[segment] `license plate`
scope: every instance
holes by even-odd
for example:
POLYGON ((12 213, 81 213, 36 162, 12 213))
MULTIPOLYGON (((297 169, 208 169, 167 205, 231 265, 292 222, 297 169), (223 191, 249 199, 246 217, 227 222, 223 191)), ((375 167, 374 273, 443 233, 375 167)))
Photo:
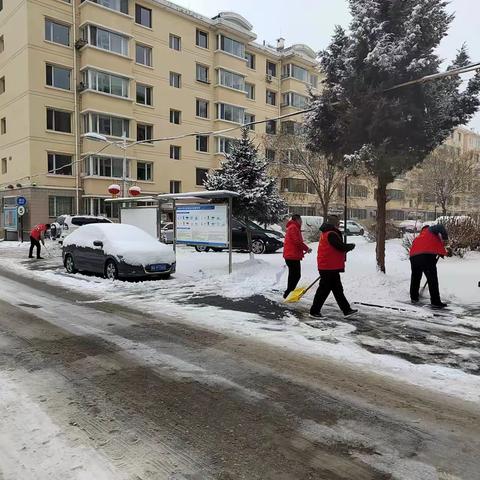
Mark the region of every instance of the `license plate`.
POLYGON ((155 264, 149 266, 149 270, 153 272, 163 272, 167 270, 168 269, 168 265, 162 264, 155 264))

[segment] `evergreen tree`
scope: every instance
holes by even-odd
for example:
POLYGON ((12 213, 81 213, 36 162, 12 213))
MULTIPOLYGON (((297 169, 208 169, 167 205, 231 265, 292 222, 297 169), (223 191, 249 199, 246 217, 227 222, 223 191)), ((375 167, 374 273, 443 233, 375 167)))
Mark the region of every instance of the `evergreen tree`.
MULTIPOLYGON (((387 186, 399 175, 413 168, 446 139, 455 126, 466 124, 479 107, 480 72, 469 80, 465 89, 460 88, 462 80, 458 77, 451 77, 397 89, 390 89, 396 85, 439 72, 441 59, 434 53, 454 17, 446 12, 447 1, 442 0, 349 0, 352 17, 349 33, 337 27, 328 49, 320 53, 320 63, 325 74, 324 89, 318 97, 312 99, 313 112, 307 116, 309 147, 339 161, 360 161, 377 180, 377 266, 385 273, 385 237, 387 186)), ((464 45, 450 68, 468 65, 469 58, 464 45)))

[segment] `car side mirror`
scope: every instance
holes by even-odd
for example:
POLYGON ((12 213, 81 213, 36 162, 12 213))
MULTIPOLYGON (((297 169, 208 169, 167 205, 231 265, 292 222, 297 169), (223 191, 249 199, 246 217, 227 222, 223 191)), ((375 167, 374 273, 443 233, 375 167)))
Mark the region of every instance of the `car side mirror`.
POLYGON ((96 247, 103 247, 103 242, 101 241, 97 241, 99 240, 95 241, 94 240, 93 245, 96 247))

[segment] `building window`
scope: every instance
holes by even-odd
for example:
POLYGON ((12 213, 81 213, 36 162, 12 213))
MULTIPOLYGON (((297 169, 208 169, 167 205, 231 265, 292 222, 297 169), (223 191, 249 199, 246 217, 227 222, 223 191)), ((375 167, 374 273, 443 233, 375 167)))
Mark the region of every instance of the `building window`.
POLYGON ((6 174, 7 172, 7 159, 6 157, 1 159, 1 172, 2 174, 6 174))
POLYGON ((84 171, 87 176, 94 176, 112 178, 128 178, 130 162, 127 159, 125 175, 123 175, 123 158, 115 157, 91 156, 84 159, 84 171))
POLYGON ((217 38, 218 43, 217 48, 223 51, 240 58, 245 59, 245 45, 242 43, 224 35, 219 35, 217 38))
POLYGON ((48 173, 56 175, 72 175, 73 173, 72 156, 63 154, 52 153, 48 153, 48 173))
POLYGON ((83 83, 86 88, 111 95, 119 96, 127 99, 129 95, 129 80, 130 79, 94 70, 87 70, 82 72, 83 74, 83 83))
POLYGON ((139 104, 151 106, 152 104, 153 91, 153 87, 140 84, 137 83, 136 88, 136 102, 139 104))
POLYGON ((49 19, 45 19, 45 40, 55 43, 64 45, 69 47, 70 43, 70 27, 63 24, 57 23, 49 19))
POLYGON ((180 124, 181 122, 181 111, 172 109, 170 109, 170 123, 175 124, 180 124))
POLYGON ((71 86, 71 80, 70 82, 71 73, 70 69, 47 64, 46 67, 46 84, 60 89, 70 90, 71 86))
POLYGON ((209 83, 209 67, 204 65, 198 64, 196 64, 196 80, 205 83, 209 83))
POLYGON ((181 156, 181 147, 179 146, 174 145, 170 145, 170 159, 179 160, 180 160, 181 156))
POLYGON ((255 85, 250 83, 245 83, 245 89, 247 96, 248 99, 254 100, 255 98, 255 85))
POLYGON ((217 140, 217 153, 229 154, 231 152, 233 145, 234 139, 226 137, 218 137, 217 140))
POLYGON ((206 181, 209 170, 207 169, 200 168, 196 168, 196 185, 199 186, 203 186, 205 181, 206 181))
POLYGON ((245 90, 245 81, 243 76, 223 69, 218 69, 218 83, 223 86, 224 86, 244 92, 245 90))
POLYGON ((266 90, 266 103, 270 105, 275 106, 276 104, 276 92, 270 90, 266 90))
POLYGON ((318 87, 318 76, 316 75, 311 75, 310 78, 310 84, 313 88, 317 89, 318 87))
POLYGON ((209 112, 208 113, 209 107, 209 102, 206 100, 200 99, 196 99, 196 116, 199 117, 204 118, 208 118, 209 112))
POLYGON ((308 193, 309 188, 308 185, 308 181, 304 179, 290 178, 283 178, 281 181, 281 190, 283 191, 297 193, 308 193))
POLYGON ((152 10, 142 6, 138 4, 136 4, 135 9, 135 21, 136 23, 149 28, 152 28, 152 10))
POLYGON ((284 94, 283 93, 283 97, 282 106, 291 106, 297 108, 306 108, 308 102, 308 98, 307 97, 294 92, 289 92, 284 94))
POLYGON ((405 192, 401 190, 395 189, 387 189, 386 192, 387 198, 390 200, 402 201, 405 200, 405 192))
POLYGON ((232 105, 220 103, 221 104, 217 104, 217 119, 219 119, 237 123, 243 124, 245 117, 245 109, 243 108, 232 105))
POLYGON ((255 70, 256 66, 256 58, 255 54, 249 53, 251 52, 246 52, 245 54, 245 58, 247 63, 247 67, 253 70, 255 70))
POLYGON ((152 140, 153 136, 153 127, 152 125, 144 124, 137 123, 137 141, 148 141, 152 140))
MULTIPOLYGON (((89 0, 92 1, 98 4, 110 9, 121 12, 122 13, 128 14, 128 0, 89 0)), ((82 4, 85 0, 81 0, 82 4)))
POLYGON ((1 35, 0 38, 0 53, 4 53, 3 52, 5 48, 4 37, 4 35, 1 35))
POLYGON ((197 135, 196 138, 196 151, 201 152, 208 152, 208 145, 209 137, 205 135, 197 135))
POLYGON ((181 193, 181 181, 173 180, 171 180, 170 183, 170 193, 174 193, 173 194, 177 193, 181 193))
POLYGON ((207 32, 197 29, 196 32, 196 45, 202 48, 208 48, 208 42, 209 36, 207 32))
POLYGON ((0 121, 0 134, 2 135, 6 134, 6 127, 7 129, 6 121, 6 117, 2 117, 0 121))
MULTIPOLYGON (((256 118, 255 115, 247 113, 245 115, 245 120, 244 122, 245 124, 254 123, 256 118)), ((253 124, 251 125, 250 125, 247 127, 251 130, 255 130, 255 125, 253 124)))
POLYGON ((175 88, 181 88, 181 74, 174 72, 170 72, 170 86, 171 86, 175 88))
POLYGON ((153 177, 152 172, 153 168, 153 164, 148 162, 137 162, 137 180, 142 181, 153 181, 153 177))
POLYGON ((98 48, 125 56, 128 56, 128 48, 129 38, 127 37, 93 25, 89 25, 83 29, 83 38, 90 44, 98 48))
POLYGON ((48 196, 49 204, 49 218, 55 218, 61 215, 69 215, 73 213, 73 197, 53 196, 48 196))
POLYGON ((101 114, 92 113, 84 115, 84 132, 93 132, 108 136, 121 137, 129 137, 129 120, 127 119, 101 114))
POLYGON ((47 108, 47 129, 50 130, 60 132, 71 133, 71 113, 69 112, 62 111, 51 108, 47 108))
POLYGON ((0 78, 0 94, 3 94, 5 91, 6 87, 5 76, 4 76, 0 78))
POLYGON ((152 66, 152 48, 147 46, 136 43, 136 63, 148 66, 152 66))
POLYGON ((265 152, 265 159, 269 162, 274 162, 275 160, 276 154, 275 150, 271 149, 266 149, 265 152))
POLYGON ((269 134, 276 134, 276 133, 277 127, 276 129, 277 124, 276 120, 268 120, 266 123, 266 133, 269 134))
POLYGON ((363 220, 367 219, 367 210, 365 209, 352 208, 347 210, 347 218, 359 220, 363 220))
POLYGON ((170 34, 169 37, 169 47, 174 50, 180 51, 181 49, 181 37, 177 36, 173 34, 170 34))
POLYGON ((114 203, 110 202, 105 202, 105 198, 91 198, 83 198, 83 211, 88 215, 101 216, 105 216, 109 218, 119 218, 119 204, 114 203))
POLYGON ((277 76, 277 64, 269 61, 267 59, 266 66, 266 74, 270 76, 275 77, 277 76))
POLYGON ((293 64, 287 64, 282 67, 282 78, 288 78, 290 77, 309 84, 310 77, 309 73, 306 69, 293 64))

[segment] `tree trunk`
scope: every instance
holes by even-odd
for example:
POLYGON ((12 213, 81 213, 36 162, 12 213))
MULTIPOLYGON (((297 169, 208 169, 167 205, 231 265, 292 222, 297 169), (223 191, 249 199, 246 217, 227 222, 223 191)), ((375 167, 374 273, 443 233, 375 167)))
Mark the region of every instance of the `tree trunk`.
POLYGON ((442 214, 443 216, 447 216, 447 207, 446 203, 442 202, 442 214))
POLYGON ((387 183, 385 179, 381 177, 377 177, 377 218, 376 224, 377 228, 376 235, 376 257, 378 270, 384 273, 386 272, 385 265, 385 252, 386 230, 386 206, 387 202, 386 191, 387 183))
POLYGON ((323 216, 323 220, 325 221, 328 215, 329 206, 327 203, 325 206, 324 204, 322 210, 323 216))

